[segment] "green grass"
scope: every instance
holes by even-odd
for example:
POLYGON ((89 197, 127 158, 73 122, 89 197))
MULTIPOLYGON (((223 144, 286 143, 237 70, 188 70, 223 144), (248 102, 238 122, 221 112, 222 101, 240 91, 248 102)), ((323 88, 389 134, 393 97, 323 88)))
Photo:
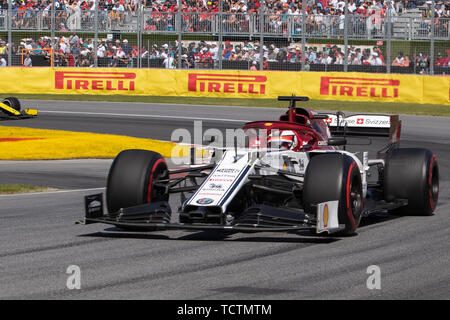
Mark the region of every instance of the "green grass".
POLYGON ((3 184, 5 185, 0 185, 0 194, 10 194, 23 193, 40 192, 52 190, 56 190, 51 188, 38 186, 23 184, 3 184))
MULTIPOLYGON (((127 96, 113 95, 109 96, 103 95, 60 95, 16 94, 1 94, 0 99, 9 96, 14 96, 20 99, 45 100, 96 101, 127 102, 161 103, 180 104, 215 105, 235 106, 258 107, 264 107, 287 108, 287 102, 280 102, 274 99, 252 99, 230 98, 208 98, 186 97, 141 96, 127 96)), ((312 100, 306 103, 298 103, 301 105, 317 110, 338 110, 356 112, 363 112, 401 114, 430 115, 450 117, 450 106, 427 104, 397 103, 360 102, 312 100)))

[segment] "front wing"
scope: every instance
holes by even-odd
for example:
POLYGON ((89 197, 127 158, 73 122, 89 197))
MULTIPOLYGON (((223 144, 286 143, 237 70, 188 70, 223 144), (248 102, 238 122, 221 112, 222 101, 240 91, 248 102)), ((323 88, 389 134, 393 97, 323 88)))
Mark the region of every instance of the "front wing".
POLYGON ((338 223, 338 200, 318 204, 316 215, 309 215, 298 209, 282 208, 265 205, 255 205, 250 207, 239 216, 236 220, 229 223, 219 224, 197 223, 171 223, 171 208, 166 201, 152 203, 121 209, 115 213, 105 215, 103 211, 103 194, 96 194, 85 197, 85 219, 81 223, 85 224, 100 223, 110 224, 120 227, 142 231, 169 230, 211 230, 235 232, 284 232, 314 229, 318 233, 326 232, 333 233, 344 230, 345 226, 338 223))

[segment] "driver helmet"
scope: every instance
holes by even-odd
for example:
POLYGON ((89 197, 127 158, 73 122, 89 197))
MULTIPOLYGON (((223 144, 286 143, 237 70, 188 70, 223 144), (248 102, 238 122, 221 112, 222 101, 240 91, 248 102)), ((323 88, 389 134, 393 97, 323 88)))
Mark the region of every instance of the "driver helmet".
POLYGON ((290 130, 283 130, 285 131, 281 131, 279 135, 273 134, 271 133, 268 137, 268 147, 271 148, 285 150, 291 150, 297 147, 298 143, 298 140, 296 135, 294 131, 290 130))

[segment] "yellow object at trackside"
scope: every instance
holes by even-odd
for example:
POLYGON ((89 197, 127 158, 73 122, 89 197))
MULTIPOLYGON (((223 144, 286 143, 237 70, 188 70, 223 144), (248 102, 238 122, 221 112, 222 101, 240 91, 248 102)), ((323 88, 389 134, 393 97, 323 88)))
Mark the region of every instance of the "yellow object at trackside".
POLYGON ((15 115, 16 116, 20 116, 21 114, 20 112, 13 108, 1 102, 0 103, 0 109, 4 111, 6 111, 7 114, 15 115))
POLYGON ((36 109, 25 109, 24 112, 27 115, 33 116, 37 116, 38 114, 38 110, 36 109))
MULTIPOLYGON (((121 151, 127 149, 143 149, 152 150, 159 153, 165 157, 171 157, 173 148, 177 145, 175 143, 155 140, 116 135, 75 132, 58 130, 35 129, 18 127, 0 126, 0 160, 23 160, 56 159, 91 158, 113 158, 121 151)), ((189 146, 180 150, 179 157, 189 156, 189 146)))

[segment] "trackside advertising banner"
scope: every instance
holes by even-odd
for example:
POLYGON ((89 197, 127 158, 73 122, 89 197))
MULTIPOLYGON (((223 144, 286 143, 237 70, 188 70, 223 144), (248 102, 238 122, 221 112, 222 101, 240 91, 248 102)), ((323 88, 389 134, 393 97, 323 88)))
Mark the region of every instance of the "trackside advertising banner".
POLYGON ((1 68, 0 93, 56 94, 137 95, 213 97, 248 98, 275 98, 280 95, 306 95, 313 99, 355 101, 399 102, 408 103, 450 104, 450 77, 388 74, 347 73, 333 72, 324 73, 320 72, 244 71, 172 70, 158 69, 108 69, 76 68, 1 68))

